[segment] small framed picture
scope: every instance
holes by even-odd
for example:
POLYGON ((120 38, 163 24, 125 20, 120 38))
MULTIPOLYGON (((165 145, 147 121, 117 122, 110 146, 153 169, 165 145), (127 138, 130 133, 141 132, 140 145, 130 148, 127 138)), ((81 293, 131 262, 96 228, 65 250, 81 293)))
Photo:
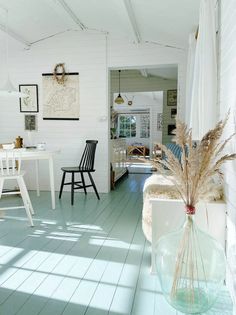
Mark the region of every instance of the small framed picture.
POLYGON ((168 135, 174 135, 173 132, 176 128, 176 125, 175 124, 172 124, 168 125, 168 135))
POLYGON ((171 108, 171 118, 175 118, 177 114, 177 108, 171 108))
POLYGON ((37 116, 35 115, 25 115, 25 130, 28 131, 36 131, 37 129, 37 116))
POLYGON ((177 106, 177 90, 168 90, 167 93, 167 106, 177 106))
POLYGON ((23 85, 19 85, 19 91, 28 95, 29 96, 20 98, 20 112, 37 112, 39 111, 38 102, 38 85, 36 84, 25 84, 23 85))

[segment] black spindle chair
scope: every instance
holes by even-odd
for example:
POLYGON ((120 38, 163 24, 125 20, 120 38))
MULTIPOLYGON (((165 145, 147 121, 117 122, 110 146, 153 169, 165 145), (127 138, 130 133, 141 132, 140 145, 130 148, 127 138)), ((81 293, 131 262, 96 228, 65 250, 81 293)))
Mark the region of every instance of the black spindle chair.
POLYGON ((100 199, 99 195, 96 188, 94 181, 91 174, 93 172, 95 172, 94 165, 96 147, 98 142, 97 140, 88 140, 87 139, 86 144, 80 163, 78 167, 62 167, 61 169, 63 172, 62 180, 60 189, 59 198, 60 199, 62 198, 61 197, 64 185, 71 185, 71 203, 73 206, 74 202, 74 190, 79 189, 84 189, 84 193, 87 194, 87 192, 86 188, 89 187, 93 187, 94 190, 98 199, 100 199), (85 184, 84 173, 87 173, 89 177, 91 183, 92 184, 88 185, 85 184), (65 183, 66 172, 67 173, 71 173, 71 182, 69 182, 65 183), (75 181, 75 173, 80 173, 81 177, 81 181, 75 181))

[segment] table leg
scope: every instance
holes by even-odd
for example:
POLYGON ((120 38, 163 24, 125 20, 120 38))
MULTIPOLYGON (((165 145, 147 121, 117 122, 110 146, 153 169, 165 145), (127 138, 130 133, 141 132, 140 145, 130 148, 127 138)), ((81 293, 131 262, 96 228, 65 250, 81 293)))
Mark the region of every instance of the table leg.
POLYGON ((51 156, 49 159, 49 168, 50 182, 51 198, 52 205, 52 209, 55 209, 55 191, 54 176, 54 172, 53 159, 51 156))
POLYGON ((40 196, 39 180, 39 160, 36 160, 35 163, 36 177, 36 186, 37 196, 40 196))

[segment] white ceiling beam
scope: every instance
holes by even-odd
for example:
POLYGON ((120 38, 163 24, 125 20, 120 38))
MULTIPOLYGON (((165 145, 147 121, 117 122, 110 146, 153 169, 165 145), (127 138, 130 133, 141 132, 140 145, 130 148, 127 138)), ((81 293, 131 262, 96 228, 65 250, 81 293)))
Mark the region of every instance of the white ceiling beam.
POLYGON ((146 69, 140 69, 140 72, 142 76, 147 77, 148 77, 148 73, 146 69))
POLYGON ((64 0, 57 0, 57 1, 63 8, 71 18, 81 29, 82 30, 88 29, 87 28, 80 20, 68 5, 64 0))
POLYGON ((8 17, 8 9, 4 7, 0 6, 0 9, 4 11, 6 16, 6 20, 5 25, 0 23, 0 30, 5 33, 7 33, 7 36, 9 36, 13 38, 17 41, 26 46, 30 47, 31 44, 24 38, 18 34, 14 31, 9 28, 8 17))
MULTIPOLYGON (((7 35, 8 35, 14 39, 22 44, 28 46, 26 47, 30 47, 31 43, 18 34, 14 31, 8 28, 7 35)), ((6 26, 2 24, 0 24, 0 30, 4 32, 5 34, 6 32, 6 26)))
POLYGON ((130 0, 123 0, 124 5, 128 16, 129 20, 130 23, 134 34, 135 40, 138 43, 140 43, 142 40, 139 30, 136 18, 135 17, 131 2, 130 0))

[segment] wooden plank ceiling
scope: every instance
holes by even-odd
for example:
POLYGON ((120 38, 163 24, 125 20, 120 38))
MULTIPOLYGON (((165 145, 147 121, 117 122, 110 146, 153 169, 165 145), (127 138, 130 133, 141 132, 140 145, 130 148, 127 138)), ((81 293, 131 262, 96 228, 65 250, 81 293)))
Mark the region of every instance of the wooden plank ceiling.
POLYGON ((4 30, 6 19, 6 13, 4 9, 7 9, 9 13, 9 34, 16 39, 25 45, 31 45, 36 42, 42 40, 59 33, 75 29, 86 31, 92 31, 105 32, 117 37, 123 37, 136 43, 143 42, 151 42, 163 45, 171 46, 183 49, 187 47, 188 41, 188 34, 196 29, 198 22, 198 18, 199 0, 127 0, 20 0, 0 0, 0 29, 4 30))

